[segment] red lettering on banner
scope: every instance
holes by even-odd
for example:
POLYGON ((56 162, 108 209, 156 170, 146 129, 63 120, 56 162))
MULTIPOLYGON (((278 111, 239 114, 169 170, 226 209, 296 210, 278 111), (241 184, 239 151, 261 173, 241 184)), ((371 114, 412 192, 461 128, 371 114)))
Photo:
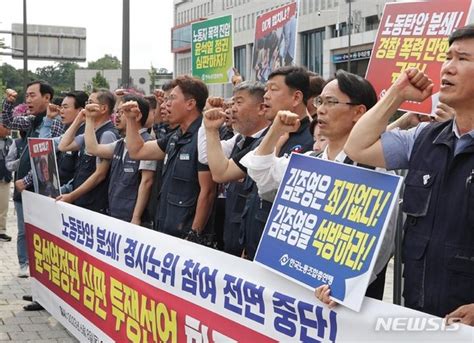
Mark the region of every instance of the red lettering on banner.
POLYGON ((149 284, 114 267, 82 251, 65 241, 25 222, 28 234, 29 252, 32 259, 31 276, 57 295, 110 337, 116 341, 182 342, 192 339, 210 342, 223 340, 230 341, 274 342, 274 340, 242 325, 149 284), (52 269, 62 264, 63 268, 59 268, 56 278, 60 280, 67 279, 68 287, 54 281, 51 273, 46 270, 46 264, 52 269), (53 250, 59 258, 52 260, 48 255, 53 250), (79 272, 81 280, 76 280, 79 272))

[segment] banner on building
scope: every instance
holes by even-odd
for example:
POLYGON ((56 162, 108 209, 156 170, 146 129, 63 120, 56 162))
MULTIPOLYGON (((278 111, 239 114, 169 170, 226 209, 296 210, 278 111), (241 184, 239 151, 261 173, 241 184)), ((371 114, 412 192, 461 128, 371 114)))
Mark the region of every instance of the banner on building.
POLYGON ((57 164, 56 153, 55 154, 54 144, 52 139, 36 138, 28 138, 28 146, 30 153, 31 170, 33 174, 33 180, 35 192, 47 196, 55 198, 60 195, 60 182, 57 164))
POLYGON ((208 84, 215 84, 231 82, 231 78, 234 74, 233 68, 234 64, 233 55, 233 36, 232 15, 228 15, 203 21, 192 23, 192 74, 208 84))
MULTIPOLYGON (((274 271, 312 289, 325 284, 330 286, 332 297, 338 302, 354 310, 359 311, 392 211, 397 204, 398 194, 402 181, 399 176, 293 153, 281 183, 257 251, 255 260, 274 271)), ((391 222, 395 227, 396 221, 391 222)))
POLYGON ((455 323, 447 328, 441 319, 397 306, 366 298, 359 314, 341 306, 332 310, 319 303, 312 292, 252 262, 84 209, 30 192, 24 191, 23 200, 30 264, 32 295, 59 321, 82 342, 126 342, 223 342, 328 341, 401 341, 411 337, 410 327, 405 330, 410 318, 423 322, 421 329, 417 326, 417 337, 431 341, 448 342, 469 342, 474 332, 473 328, 455 323))
POLYGON ((447 1, 443 0, 431 0, 429 1, 386 3, 367 71, 366 77, 373 85, 380 100, 388 89, 397 79, 401 73, 410 68, 417 68, 427 73, 434 83, 433 95, 422 103, 412 102, 405 102, 401 109, 421 113, 432 114, 438 103, 438 95, 440 87, 440 69, 446 58, 446 53, 448 49, 448 36, 457 28, 467 24, 472 0, 447 1))
POLYGON ((257 17, 255 28, 255 34, 253 58, 253 71, 255 74, 256 80, 265 83, 268 79, 268 77, 272 71, 282 66, 295 64, 296 39, 297 35, 297 2, 292 3, 262 14, 257 17))

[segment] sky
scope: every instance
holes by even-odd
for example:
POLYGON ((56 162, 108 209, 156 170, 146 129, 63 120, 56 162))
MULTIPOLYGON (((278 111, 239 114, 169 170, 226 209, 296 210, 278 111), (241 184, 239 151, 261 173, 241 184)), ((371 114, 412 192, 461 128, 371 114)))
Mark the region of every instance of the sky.
MULTIPOLYGON (((27 0, 27 20, 29 24, 83 27, 87 29, 86 55, 87 61, 94 61, 108 53, 122 59, 122 0, 27 0)), ((172 72, 173 66, 173 56, 170 51, 170 30, 173 25, 173 0, 130 0, 130 69, 149 69, 152 64, 156 68, 166 68, 172 72)), ((23 23, 23 0, 8 0, 8 6, 2 6, 0 14, 0 30, 11 30, 11 23, 23 23)), ((23 60, 15 60, 8 56, 0 55, 0 63, 7 63, 17 68, 23 68, 23 60)), ((29 61, 28 69, 34 71, 39 67, 56 64, 52 61, 29 61)), ((0 38, 4 38, 6 45, 10 47, 10 34, 0 34, 0 38)), ((79 64, 83 67, 87 66, 86 62, 79 64)))

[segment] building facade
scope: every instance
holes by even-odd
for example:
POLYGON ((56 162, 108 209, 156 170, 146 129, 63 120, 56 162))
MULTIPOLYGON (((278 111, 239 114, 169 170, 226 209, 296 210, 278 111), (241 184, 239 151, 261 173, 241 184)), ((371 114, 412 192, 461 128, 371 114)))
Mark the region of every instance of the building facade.
MULTIPOLYGON (((364 76, 367 68, 379 23, 385 3, 389 0, 354 0, 350 3, 346 0, 299 0, 296 57, 296 64, 301 65, 328 78, 338 69, 348 70, 348 53, 351 53, 350 71, 364 76), (352 28, 350 36, 348 28, 349 16, 352 23, 352 28)), ((229 14, 233 14, 234 44, 234 56, 235 66, 246 79, 253 79, 252 60, 255 25, 258 15, 292 2, 287 0, 174 0, 174 26, 171 33, 172 37, 172 45, 171 49, 174 54, 174 67, 175 75, 191 74, 192 70, 190 45, 191 39, 191 23, 197 21, 229 14)), ((231 89, 230 85, 213 85, 209 88, 211 93, 217 95, 230 96, 231 89)))

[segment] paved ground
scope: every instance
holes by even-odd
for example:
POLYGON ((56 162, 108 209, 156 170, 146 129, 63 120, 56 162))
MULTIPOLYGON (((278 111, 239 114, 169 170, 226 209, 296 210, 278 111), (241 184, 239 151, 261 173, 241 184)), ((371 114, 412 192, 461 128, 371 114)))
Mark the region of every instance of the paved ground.
POLYGON ((18 264, 16 249, 16 237, 17 233, 16 216, 14 212, 13 203, 10 204, 7 227, 7 234, 13 237, 12 242, 0 242, 0 341, 27 342, 45 343, 54 342, 78 342, 66 329, 45 310, 41 311, 29 312, 23 310, 23 306, 28 303, 22 300, 22 296, 26 294, 31 294, 30 289, 30 282, 28 278, 17 278, 18 264))

